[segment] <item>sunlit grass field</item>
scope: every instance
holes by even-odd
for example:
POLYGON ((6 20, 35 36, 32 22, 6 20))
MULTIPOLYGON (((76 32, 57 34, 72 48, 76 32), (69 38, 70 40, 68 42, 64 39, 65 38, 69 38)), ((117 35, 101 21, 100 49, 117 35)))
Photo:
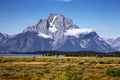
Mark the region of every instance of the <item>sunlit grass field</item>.
POLYGON ((97 57, 70 57, 58 56, 60 57, 52 56, 39 56, 31 57, 27 56, 27 57, 16 56, 10 57, 11 56, 7 56, 3 57, 0 57, 0 80, 120 80, 120 58, 112 57, 101 57, 103 58, 97 57))

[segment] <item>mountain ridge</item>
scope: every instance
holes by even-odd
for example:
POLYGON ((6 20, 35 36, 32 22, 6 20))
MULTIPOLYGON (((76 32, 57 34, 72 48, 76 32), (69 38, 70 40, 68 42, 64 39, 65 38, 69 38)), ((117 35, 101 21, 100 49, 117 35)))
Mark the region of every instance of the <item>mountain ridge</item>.
POLYGON ((108 39, 103 38, 107 43, 117 51, 120 51, 120 37, 116 38, 106 38, 108 39))
POLYGON ((40 19, 40 20, 36 25, 27 27, 22 33, 20 33, 13 37, 9 39, 5 43, 0 46, 0 51, 34 51, 40 50, 42 51, 47 50, 51 50, 51 51, 55 50, 60 51, 80 51, 84 50, 91 51, 106 52, 111 51, 113 50, 110 45, 103 40, 93 29, 80 28, 76 25, 73 23, 72 19, 68 18, 66 18, 61 14, 51 14, 45 19, 40 19))

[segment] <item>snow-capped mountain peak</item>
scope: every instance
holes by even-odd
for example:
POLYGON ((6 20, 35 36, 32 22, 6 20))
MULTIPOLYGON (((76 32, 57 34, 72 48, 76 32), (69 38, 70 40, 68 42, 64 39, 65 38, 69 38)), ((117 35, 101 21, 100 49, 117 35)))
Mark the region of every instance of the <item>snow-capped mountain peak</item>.
POLYGON ((74 24, 72 20, 72 19, 64 17, 62 14, 51 14, 45 19, 40 19, 40 20, 36 25, 30 26, 23 31, 22 33, 18 34, 7 41, 5 45, 1 45, 0 50, 5 51, 28 51, 47 50, 51 51, 49 50, 67 51, 79 51, 83 50, 94 51, 105 52, 110 51, 112 50, 110 46, 101 38, 99 36, 95 31, 96 30, 85 28, 81 28, 74 24))

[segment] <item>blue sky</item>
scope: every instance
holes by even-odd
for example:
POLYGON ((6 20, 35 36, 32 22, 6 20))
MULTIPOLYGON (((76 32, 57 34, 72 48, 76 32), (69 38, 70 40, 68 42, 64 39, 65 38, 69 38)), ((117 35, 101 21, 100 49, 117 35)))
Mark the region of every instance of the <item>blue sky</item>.
POLYGON ((120 0, 0 0, 0 32, 11 34, 16 34, 22 32, 26 27, 34 25, 41 19, 47 18, 48 17, 50 13, 60 13, 64 15, 65 17, 70 18, 74 21, 73 22, 81 28, 90 28, 95 29, 97 33, 101 36, 106 37, 120 37, 120 0))

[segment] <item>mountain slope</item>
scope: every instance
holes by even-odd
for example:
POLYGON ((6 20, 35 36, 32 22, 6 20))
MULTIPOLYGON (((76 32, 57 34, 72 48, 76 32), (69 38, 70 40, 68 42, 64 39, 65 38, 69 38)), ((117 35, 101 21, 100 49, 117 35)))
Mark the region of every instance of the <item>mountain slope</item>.
POLYGON ((111 51, 112 49, 109 44, 106 43, 103 39, 99 37, 95 31, 91 29, 86 29, 80 28, 74 24, 73 23, 71 19, 67 18, 60 14, 50 14, 48 18, 42 20, 42 18, 36 25, 27 27, 23 32, 17 35, 10 39, 3 45, 2 44, 0 50, 5 51, 29 51, 46 50, 50 50, 67 51, 77 51, 84 50, 95 51, 104 52, 111 51))
POLYGON ((120 37, 119 37, 115 39, 113 38, 109 38, 107 39, 103 38, 110 46, 111 44, 111 48, 112 46, 116 51, 120 51, 120 37))
POLYGON ((5 44, 3 43, 7 42, 7 40, 11 37, 7 34, 3 33, 0 32, 0 45, 5 44))
POLYGON ((31 51, 46 50, 51 50, 50 40, 51 41, 50 39, 45 39, 41 37, 39 37, 38 38, 37 33, 33 32, 24 32, 26 33, 21 33, 10 39, 2 46, 2 50, 5 51, 21 51, 19 52, 26 51, 31 51))

